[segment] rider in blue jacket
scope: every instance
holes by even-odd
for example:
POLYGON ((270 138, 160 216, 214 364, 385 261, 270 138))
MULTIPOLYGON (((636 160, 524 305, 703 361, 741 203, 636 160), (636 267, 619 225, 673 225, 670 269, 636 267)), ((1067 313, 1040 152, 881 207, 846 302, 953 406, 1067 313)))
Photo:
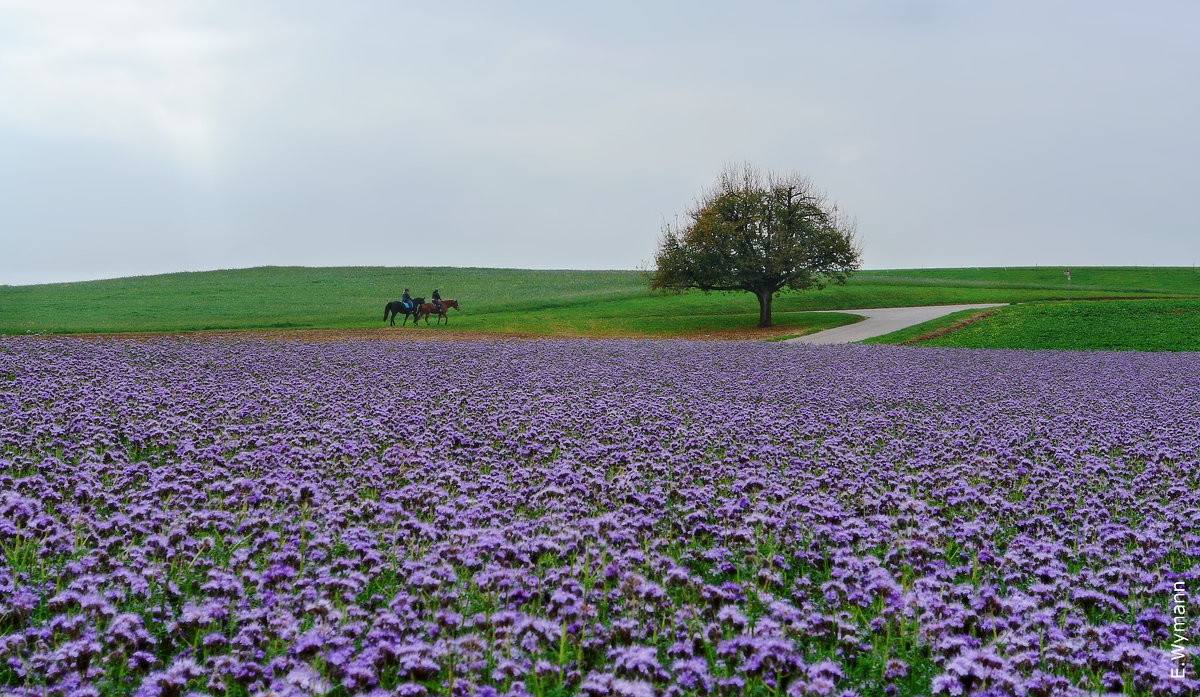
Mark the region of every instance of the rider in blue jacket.
POLYGON ((413 302, 409 292, 409 288, 405 288, 402 297, 402 301, 410 311, 413 307, 413 302))

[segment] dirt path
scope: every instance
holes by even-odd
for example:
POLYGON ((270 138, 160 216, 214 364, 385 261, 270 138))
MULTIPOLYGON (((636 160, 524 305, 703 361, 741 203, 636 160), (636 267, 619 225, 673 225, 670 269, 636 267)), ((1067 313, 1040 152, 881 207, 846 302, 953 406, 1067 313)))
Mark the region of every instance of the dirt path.
POLYGON ((804 336, 786 340, 787 343, 828 344, 849 343, 886 334, 962 310, 973 309, 983 309, 1004 306, 1000 304, 973 304, 888 308, 852 309, 833 311, 864 316, 865 320, 857 323, 843 326, 804 336))
POLYGON ((235 330, 211 330, 176 332, 126 332, 116 333, 51 335, 94 340, 144 340, 169 338, 192 340, 221 340, 320 341, 363 340, 414 342, 513 340, 534 340, 552 337, 516 333, 442 330, 429 331, 394 328, 358 329, 347 328, 321 329, 235 330))
POLYGON ((175 332, 131 332, 88 334, 46 334, 37 336, 52 337, 68 337, 92 340, 128 340, 132 341, 169 338, 196 340, 334 341, 343 340, 362 340, 408 342, 518 341, 589 339, 691 340, 696 341, 741 341, 766 340, 793 335, 798 331, 797 327, 780 326, 767 328, 746 328, 712 329, 684 335, 661 335, 641 333, 609 333, 593 335, 563 333, 555 334, 536 334, 512 332, 410 329, 397 327, 363 328, 244 330, 210 330, 175 332))

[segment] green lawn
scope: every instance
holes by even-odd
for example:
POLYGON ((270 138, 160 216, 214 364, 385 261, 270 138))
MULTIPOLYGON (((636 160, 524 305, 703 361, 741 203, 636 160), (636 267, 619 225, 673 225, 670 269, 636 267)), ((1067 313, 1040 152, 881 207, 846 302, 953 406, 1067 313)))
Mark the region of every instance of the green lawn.
MULTIPOLYGON (((1200 300, 1138 300, 1043 302, 1007 307, 983 320, 946 335, 918 343, 922 346, 947 346, 977 348, 1063 349, 1082 350, 1200 351, 1200 300)), ((903 340, 895 335, 880 338, 895 344, 903 340)))
MULTIPOLYGON (((675 336, 745 330, 749 337, 758 315, 755 300, 749 293, 662 295, 647 291, 645 274, 634 271, 555 271, 436 267, 263 267, 250 269, 169 274, 88 282, 0 287, 0 334, 159 331, 173 332, 212 329, 357 328, 382 327, 383 305, 398 298, 406 285, 423 297, 437 286, 445 297, 459 299, 464 311, 451 314, 451 329, 580 335, 656 335, 675 336)), ((804 314, 808 310, 988 302, 1022 302, 1070 297, 1149 297, 1169 295, 1200 295, 1200 274, 1189 268, 1073 268, 1074 282, 1069 290, 1059 267, 861 271, 845 286, 779 296, 774 304, 781 333, 796 334, 852 321, 854 317, 804 314)))

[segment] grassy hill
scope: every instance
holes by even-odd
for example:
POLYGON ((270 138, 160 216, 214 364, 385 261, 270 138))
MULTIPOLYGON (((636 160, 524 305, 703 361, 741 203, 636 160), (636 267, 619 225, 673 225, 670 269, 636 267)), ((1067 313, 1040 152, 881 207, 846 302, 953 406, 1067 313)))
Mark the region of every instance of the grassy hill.
POLYGON ((1065 292, 1110 291, 1193 295, 1200 294, 1200 271, 1191 267, 1071 267, 1072 280, 1068 289, 1063 267, 1044 267, 979 267, 932 269, 905 269, 874 271, 865 271, 860 274, 882 279, 910 279, 960 286, 980 285, 989 287, 1032 288, 1058 287, 1065 292))
MULTIPOLYGON (((648 292, 644 274, 633 271, 560 271, 435 267, 263 267, 250 269, 181 273, 95 281, 24 286, 0 286, 0 334, 183 331, 214 329, 358 328, 382 327, 383 306, 409 286, 415 295, 427 296, 437 286, 446 298, 458 298, 464 312, 451 314, 452 329, 579 335, 680 335, 753 329, 757 319, 757 305, 750 293, 664 295, 648 292)), ((859 272, 846 286, 780 296, 774 306, 781 333, 801 333, 854 321, 852 316, 806 314, 810 310, 986 302, 1022 302, 1074 298, 1200 296, 1200 274, 1190 268, 1102 267, 1072 269, 1073 279, 1070 289, 1059 267, 916 269, 859 272)))

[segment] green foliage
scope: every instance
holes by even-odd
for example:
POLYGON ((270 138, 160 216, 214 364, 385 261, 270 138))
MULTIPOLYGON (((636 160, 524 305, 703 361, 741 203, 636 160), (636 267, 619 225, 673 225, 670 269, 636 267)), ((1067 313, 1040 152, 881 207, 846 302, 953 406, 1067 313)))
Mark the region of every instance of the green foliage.
POLYGON ((831 283, 842 284, 860 264, 860 252, 855 243, 852 226, 838 218, 836 206, 830 206, 805 178, 794 175, 763 174, 748 165, 740 168, 728 167, 722 174, 716 187, 705 195, 686 216, 691 220, 684 226, 667 225, 657 251, 651 289, 667 291, 701 290, 744 291, 756 294, 760 307, 760 326, 771 326, 771 298, 781 290, 804 290, 823 287, 831 283))
POLYGON ((969 325, 958 331, 924 342, 919 345, 991 348, 1102 350, 1200 351, 1200 301, 1188 299, 1171 300, 1117 300, 1111 301, 1034 303, 1006 308, 982 321, 969 325))

